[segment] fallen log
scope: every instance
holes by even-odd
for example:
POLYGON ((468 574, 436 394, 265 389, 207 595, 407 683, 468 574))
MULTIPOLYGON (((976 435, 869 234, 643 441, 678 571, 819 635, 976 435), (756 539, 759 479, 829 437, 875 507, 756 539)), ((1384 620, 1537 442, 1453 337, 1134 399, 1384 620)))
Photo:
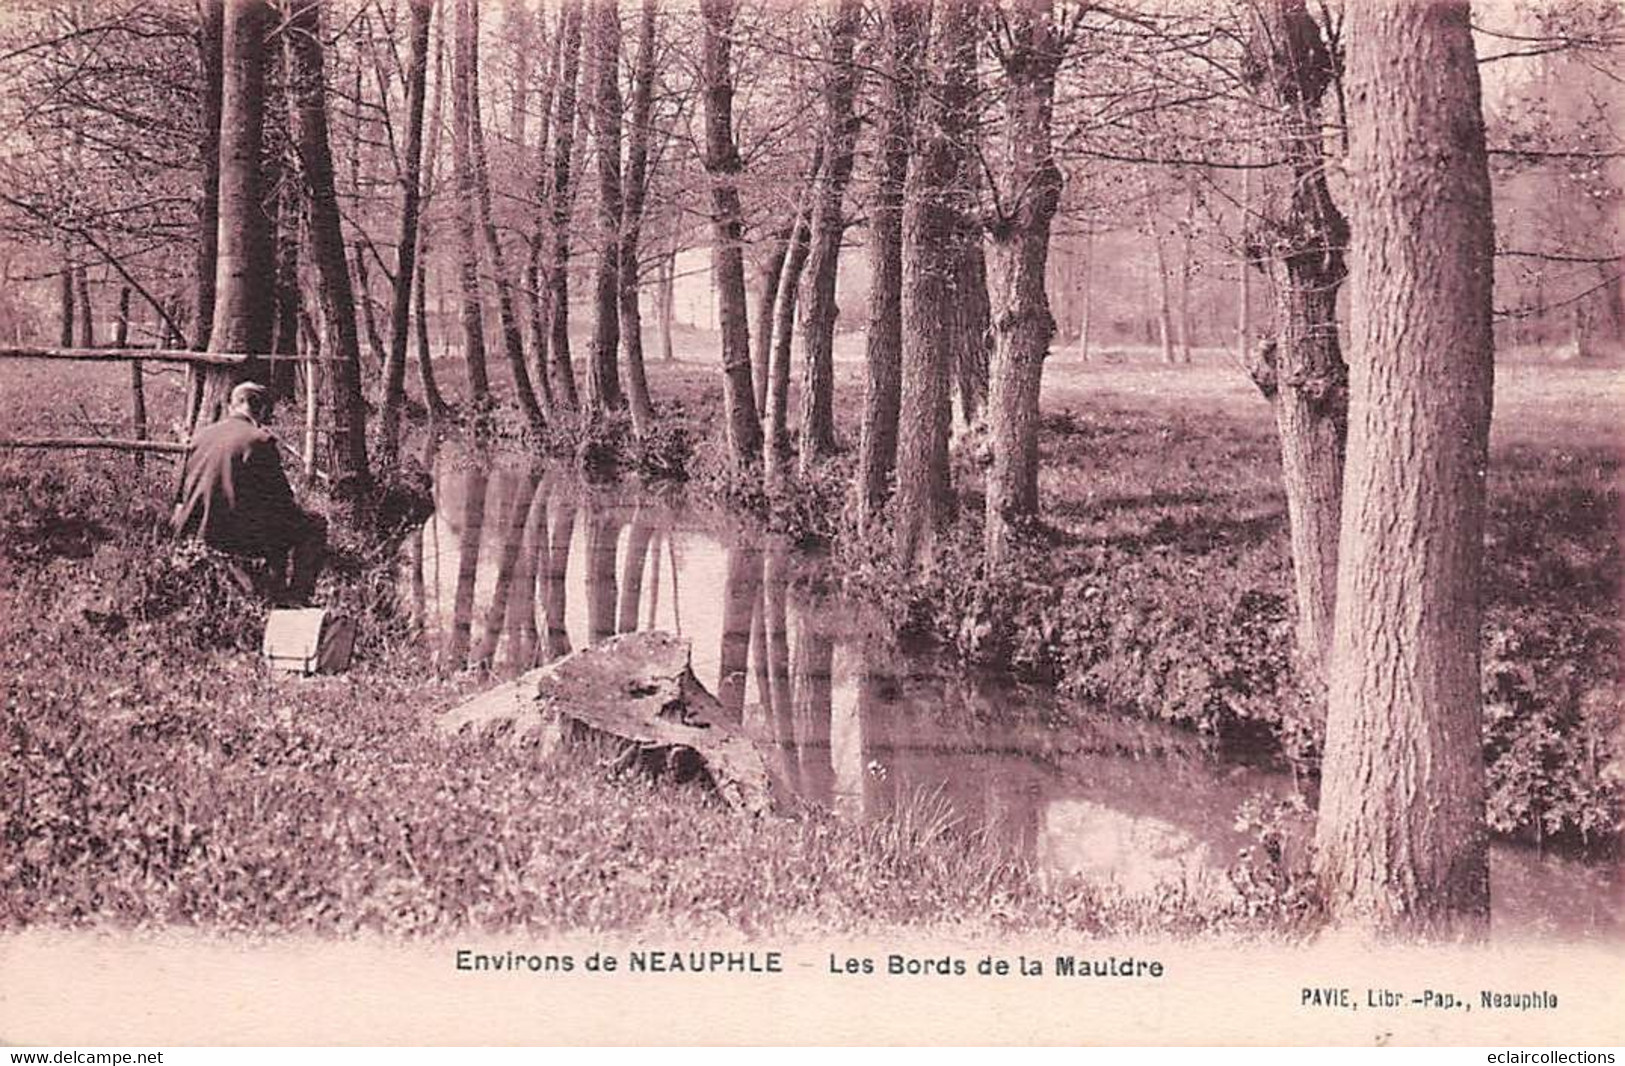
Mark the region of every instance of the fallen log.
POLYGON ((666 632, 650 631, 614 637, 579 651, 454 707, 437 721, 442 733, 507 729, 517 736, 538 735, 545 751, 562 742, 587 737, 601 737, 621 747, 616 766, 638 765, 656 775, 668 774, 680 781, 700 780, 734 807, 762 814, 774 808, 767 766, 751 740, 729 723, 721 705, 691 672, 689 641, 666 632))

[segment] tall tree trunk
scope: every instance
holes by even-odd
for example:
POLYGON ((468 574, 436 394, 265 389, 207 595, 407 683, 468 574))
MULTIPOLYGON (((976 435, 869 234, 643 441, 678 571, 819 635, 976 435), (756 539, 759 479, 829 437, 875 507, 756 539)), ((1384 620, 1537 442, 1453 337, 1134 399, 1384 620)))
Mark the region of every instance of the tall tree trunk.
POLYGON ((702 69, 706 147, 705 164, 711 187, 713 228, 713 273, 718 290, 724 388, 725 419, 729 458, 737 471, 755 461, 762 448, 762 430, 753 393, 743 260, 743 219, 738 183, 743 169, 733 132, 733 77, 731 67, 731 41, 738 0, 700 0, 704 26, 702 69))
POLYGON ((770 378, 770 357, 780 280, 783 274, 785 262, 796 227, 794 215, 789 225, 781 227, 773 234, 770 253, 760 268, 755 329, 752 347, 754 396, 756 407, 765 420, 768 407, 768 385, 770 378))
POLYGON ((534 29, 526 4, 503 5, 503 25, 502 34, 513 56, 514 66, 510 88, 510 106, 509 123, 510 139, 521 158, 526 150, 529 99, 531 91, 531 62, 538 43, 533 37, 534 29))
POLYGON ((867 529, 878 519, 890 495, 895 464, 900 403, 902 328, 902 225, 904 192, 910 158, 917 71, 923 51, 925 12, 917 0, 890 0, 884 17, 887 45, 885 77, 881 81, 880 167, 871 210, 869 253, 871 277, 865 345, 865 391, 860 429, 858 483, 858 522, 867 529))
POLYGON ((1091 352, 1090 343, 1094 297, 1093 286, 1094 234, 1092 228, 1086 228, 1084 235, 1083 260, 1082 276, 1080 280, 1081 300, 1078 339, 1078 350, 1080 358, 1085 362, 1089 361, 1091 352))
POLYGON ((1337 293, 1344 278, 1348 225, 1332 200, 1327 183, 1320 104, 1336 75, 1333 58, 1303 0, 1272 0, 1258 8, 1255 44, 1248 57, 1258 76, 1257 93, 1272 121, 1271 147, 1285 157, 1286 165, 1265 176, 1265 187, 1247 242, 1249 258, 1263 261, 1273 290, 1277 334, 1274 346, 1246 356, 1262 391, 1272 400, 1280 441, 1294 571, 1298 654, 1305 675, 1324 684, 1333 635, 1343 464, 1348 415, 1347 370, 1338 338, 1337 293))
POLYGON ((95 330, 94 309, 90 294, 86 267, 81 265, 74 268, 73 274, 78 312, 78 345, 83 348, 91 348, 95 346, 95 330))
POLYGON ((779 477, 790 446, 788 419, 790 373, 794 324, 801 279, 810 251, 810 216, 822 155, 821 151, 815 154, 814 170, 802 192, 776 291, 769 365, 768 405, 765 414, 764 473, 769 484, 779 477))
POLYGON ((64 253, 63 266, 59 275, 59 339, 61 348, 72 348, 76 341, 75 318, 75 300, 74 271, 68 253, 64 253))
POLYGON ((1253 170, 1248 166, 1242 173, 1242 185, 1240 201, 1242 252, 1238 290, 1237 328, 1238 358, 1244 366, 1248 364, 1253 346, 1251 316, 1251 275, 1255 261, 1247 244, 1247 234, 1251 224, 1251 213, 1253 209, 1253 170))
POLYGON ((433 369, 427 297, 427 270, 426 257, 420 256, 415 269, 415 290, 417 350, 417 362, 425 399, 431 418, 438 419, 450 418, 454 412, 439 390, 433 369))
POLYGON ((430 339, 427 276, 427 251, 432 230, 427 213, 436 188, 436 164, 440 153, 445 75, 444 51, 445 35, 445 21, 443 16, 436 33, 435 68, 435 87, 429 117, 429 138, 422 176, 422 202, 420 206, 414 285, 417 310, 417 343, 419 372, 431 418, 449 419, 454 413, 438 388, 433 367, 430 339))
POLYGON ((1142 175, 1143 198, 1141 205, 1142 219, 1154 253, 1154 266, 1156 274, 1157 304, 1156 330, 1164 363, 1171 364, 1176 362, 1171 290, 1165 240, 1155 213, 1153 190, 1148 177, 1142 175))
POLYGON ((621 97, 619 83, 621 31, 617 0, 592 0, 593 30, 593 106, 591 110, 598 176, 598 255, 594 273, 594 325, 589 358, 589 408, 594 418, 625 405, 619 374, 620 318, 620 260, 623 210, 621 176, 621 97))
POLYGON ((825 51, 826 72, 823 90, 824 120, 823 140, 825 161, 814 193, 806 294, 802 304, 803 372, 801 395, 801 432, 799 462, 804 472, 836 449, 834 410, 833 348, 838 308, 836 300, 840 246, 845 231, 844 194, 852 173, 858 124, 853 105, 859 79, 852 57, 862 11, 859 0, 828 0, 830 22, 825 51))
POLYGON ((478 106, 470 92, 470 70, 476 50, 477 21, 470 8, 472 0, 455 0, 455 19, 452 94, 453 134, 454 218, 458 233, 459 275, 463 353, 469 379, 471 404, 477 412, 488 410, 492 402, 486 360, 483 299, 479 275, 479 247, 474 215, 477 196, 475 172, 471 156, 472 106, 478 106))
POLYGON ((1191 312, 1191 282, 1193 270, 1194 238, 1194 228, 1196 216, 1196 197, 1190 174, 1186 174, 1187 196, 1186 214, 1180 236, 1179 289, 1178 297, 1179 351, 1180 361, 1187 365, 1191 363, 1194 344, 1194 323, 1191 312))
MULTIPOLYGON (((326 384, 330 415, 329 470, 336 497, 360 496, 370 485, 356 317, 334 184, 334 171, 328 129, 320 19, 321 0, 292 0, 286 33, 290 73, 296 96, 295 115, 299 152, 308 200, 310 237, 319 274, 323 308, 328 327, 326 384)), ((226 244, 223 224, 221 255, 225 259, 226 244)), ((222 215, 224 219, 226 198, 223 179, 222 215)))
MULTIPOLYGON (((467 54, 459 47, 459 59, 466 63, 466 76, 459 80, 469 95, 466 104, 468 111, 468 144, 478 218, 497 296, 499 322, 516 397, 532 429, 539 433, 545 428, 546 420, 530 380, 505 254, 494 220, 487 153, 480 110, 479 65, 479 0, 466 0, 470 25, 466 39, 467 54)), ((460 32, 459 43, 465 39, 460 32)))
MULTIPOLYGON (((540 95, 537 138, 538 153, 533 192, 536 208, 525 267, 523 289, 527 295, 526 304, 529 318, 533 380, 544 410, 550 415, 556 411, 557 403, 548 366, 547 292, 543 271, 543 250, 548 247, 547 228, 550 218, 551 169, 548 154, 551 148, 552 116, 559 83, 563 41, 561 18, 560 32, 554 34, 540 95)), ((539 7, 536 12, 538 40, 547 40, 545 7, 539 7)))
POLYGON ((1485 487, 1493 386, 1492 284, 1493 218, 1478 74, 1466 1, 1421 5, 1388 0, 1348 8, 1349 106, 1354 328, 1350 431, 1327 736, 1317 837, 1316 871, 1333 919, 1383 934, 1447 938, 1486 931, 1490 903, 1482 751, 1480 638, 1485 487))
MULTIPOLYGON (((272 350, 277 355, 296 357, 299 351, 299 319, 302 302, 299 272, 302 196, 295 167, 281 167, 274 234, 275 250, 274 332, 272 350)), ((290 358, 272 363, 270 375, 271 389, 279 399, 292 400, 298 397, 298 362, 290 358)), ((285 136, 287 131, 287 114, 284 106, 282 118, 285 136)), ((293 155, 290 149, 286 156, 291 159, 293 155)), ((287 95, 284 87, 284 104, 287 95)))
POLYGON ((1003 562, 1012 550, 1021 524, 1038 514, 1038 425, 1042 369, 1055 330, 1045 284, 1051 224, 1060 199, 1063 178, 1053 155, 1051 133, 1056 74, 1063 54, 1052 17, 1052 0, 1023 0, 1009 15, 1003 58, 1005 77, 1005 142, 1003 210, 992 235, 999 282, 996 340, 990 377, 989 401, 992 460, 986 483, 986 551, 990 566, 1003 562))
POLYGON ((398 446, 401 411, 404 407, 412 293, 417 276, 417 262, 428 55, 434 0, 410 0, 410 48, 407 71, 407 140, 402 181, 402 201, 390 321, 390 347, 384 373, 381 444, 386 462, 394 463, 398 446))
POLYGON ((199 21, 197 45, 202 76, 199 87, 200 133, 199 151, 201 183, 198 211, 198 245, 194 268, 194 305, 193 348, 208 349, 213 324, 218 246, 221 117, 223 84, 223 57, 224 9, 223 0, 197 0, 199 21))
POLYGON ((675 269, 676 251, 670 251, 662 255, 660 263, 659 292, 659 339, 662 362, 670 362, 675 360, 674 342, 675 269))
POLYGON ((629 137, 619 260, 619 292, 620 332, 634 432, 640 437, 646 436, 653 424, 653 408, 648 386, 642 339, 640 245, 645 200, 649 182, 649 144, 652 120, 655 67, 655 34, 658 0, 643 0, 640 12, 638 53, 633 78, 629 137))
MULTIPOLYGON (((273 313, 271 280, 274 275, 274 256, 268 218, 263 207, 261 174, 266 64, 263 42, 275 22, 274 12, 265 0, 226 0, 222 36, 223 71, 219 157, 220 170, 214 317, 210 333, 210 351, 262 354, 269 349, 273 313)), ((206 368, 194 427, 217 420, 236 377, 228 366, 206 368)))
POLYGON ((553 394, 560 407, 572 411, 579 408, 569 337, 568 265, 571 251, 570 227, 575 185, 572 179, 575 127, 578 121, 577 88, 580 67, 582 0, 566 0, 561 15, 561 68, 553 127, 552 183, 548 199, 551 211, 551 246, 546 271, 548 297, 546 302, 553 394))
POLYGON ((959 427, 969 432, 984 418, 990 385, 990 364, 993 342, 992 311, 986 257, 980 224, 967 218, 965 234, 956 245, 959 253, 953 266, 954 294, 952 328, 954 390, 959 427))
POLYGON ((387 365, 387 352, 377 321, 376 311, 370 283, 371 271, 367 264, 368 248, 365 238, 358 238, 353 244, 353 289, 367 344, 367 349, 372 355, 372 366, 380 371, 387 365))
POLYGON ((980 5, 974 0, 941 0, 930 29, 928 92, 922 89, 915 152, 907 178, 903 219, 902 368, 894 521, 896 555, 904 567, 932 561, 936 536, 952 516, 953 496, 948 460, 954 345, 952 329, 954 264, 963 251, 958 245, 967 237, 965 192, 971 165, 968 149, 971 95, 980 29, 980 5))

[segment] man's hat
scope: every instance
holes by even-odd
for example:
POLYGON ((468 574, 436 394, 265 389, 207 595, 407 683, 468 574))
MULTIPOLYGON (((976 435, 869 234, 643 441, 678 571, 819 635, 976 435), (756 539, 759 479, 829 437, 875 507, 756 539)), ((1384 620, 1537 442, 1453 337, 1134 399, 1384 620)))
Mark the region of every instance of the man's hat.
POLYGON ((255 382, 249 381, 236 385, 230 393, 230 405, 234 407, 243 406, 255 410, 262 410, 268 408, 272 402, 271 394, 266 387, 255 382))

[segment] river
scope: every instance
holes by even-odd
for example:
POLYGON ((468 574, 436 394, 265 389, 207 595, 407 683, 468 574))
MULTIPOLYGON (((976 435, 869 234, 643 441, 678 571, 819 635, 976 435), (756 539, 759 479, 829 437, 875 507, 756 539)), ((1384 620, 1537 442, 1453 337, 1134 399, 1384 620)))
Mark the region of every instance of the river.
MULTIPOLYGON (((1237 896, 1229 872, 1252 838, 1236 827, 1242 804, 1291 796, 1294 781, 1278 770, 1220 758, 1192 734, 1156 723, 1058 706, 1052 693, 991 674, 968 674, 929 655, 890 648, 872 611, 813 590, 825 561, 794 553, 786 544, 633 485, 583 487, 568 468, 476 464, 458 450, 443 447, 434 458, 435 514, 403 547, 401 576, 426 647, 443 670, 481 669, 505 679, 616 633, 660 627, 690 639, 694 672, 767 753, 777 785, 806 802, 852 819, 908 818, 928 830, 977 834, 986 845, 1030 862, 1044 876, 1075 875, 1122 894, 1185 893, 1197 901, 1230 901, 1237 896)), ((1500 843, 1492 852, 1493 924, 1496 938, 1620 936, 1623 889, 1618 868, 1500 843)))

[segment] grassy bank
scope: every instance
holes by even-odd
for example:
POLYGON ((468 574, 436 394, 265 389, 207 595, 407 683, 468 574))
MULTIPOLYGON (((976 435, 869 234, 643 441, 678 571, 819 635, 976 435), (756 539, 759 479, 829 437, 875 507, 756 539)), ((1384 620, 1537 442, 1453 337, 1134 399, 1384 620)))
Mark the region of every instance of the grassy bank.
MULTIPOLYGON (((64 453, 0 453, 0 652, 5 686, 0 753, 0 925, 122 923, 321 933, 718 926, 742 930, 876 930, 905 924, 1002 931, 1278 928, 1289 914, 1265 904, 1251 915, 1176 895, 1124 905, 1073 879, 1045 877, 920 806, 868 827, 817 815, 787 823, 742 820, 693 791, 607 773, 590 752, 543 761, 527 749, 436 736, 431 716, 484 684, 477 674, 435 675, 394 610, 388 562, 350 545, 325 593, 365 618, 359 661, 348 676, 302 683, 268 676, 254 658, 260 608, 236 599, 208 560, 172 546, 161 528, 174 473, 170 463, 64 453)), ((836 543, 852 586, 892 607, 902 636, 941 642, 966 659, 1009 663, 1084 699, 1186 724, 1239 744, 1263 740, 1302 750, 1301 696, 1292 673, 1284 516, 1268 408, 1226 367, 1082 366, 1058 358, 1048 372, 1042 490, 1048 522, 1016 567, 985 574, 976 554, 977 467, 960 462, 964 523, 944 549, 942 577, 901 581, 872 542, 836 543)), ((1502 375, 1491 499, 1489 608, 1485 636, 1493 824, 1506 833, 1598 841, 1618 830, 1618 682, 1618 374, 1605 370, 1514 366, 1502 375)), ((653 387, 693 446, 694 498, 715 484, 716 367, 699 361, 655 365, 653 387)), ((122 373, 59 379, 51 371, 9 378, 0 422, 51 409, 109 418, 123 408, 122 373)), ((839 534, 839 480, 832 475, 768 499, 740 489, 737 500, 794 533, 839 534)), ((850 362, 839 365, 842 395, 859 395, 850 362)), ((1280 902, 1299 918, 1301 896, 1286 891, 1280 902)))

